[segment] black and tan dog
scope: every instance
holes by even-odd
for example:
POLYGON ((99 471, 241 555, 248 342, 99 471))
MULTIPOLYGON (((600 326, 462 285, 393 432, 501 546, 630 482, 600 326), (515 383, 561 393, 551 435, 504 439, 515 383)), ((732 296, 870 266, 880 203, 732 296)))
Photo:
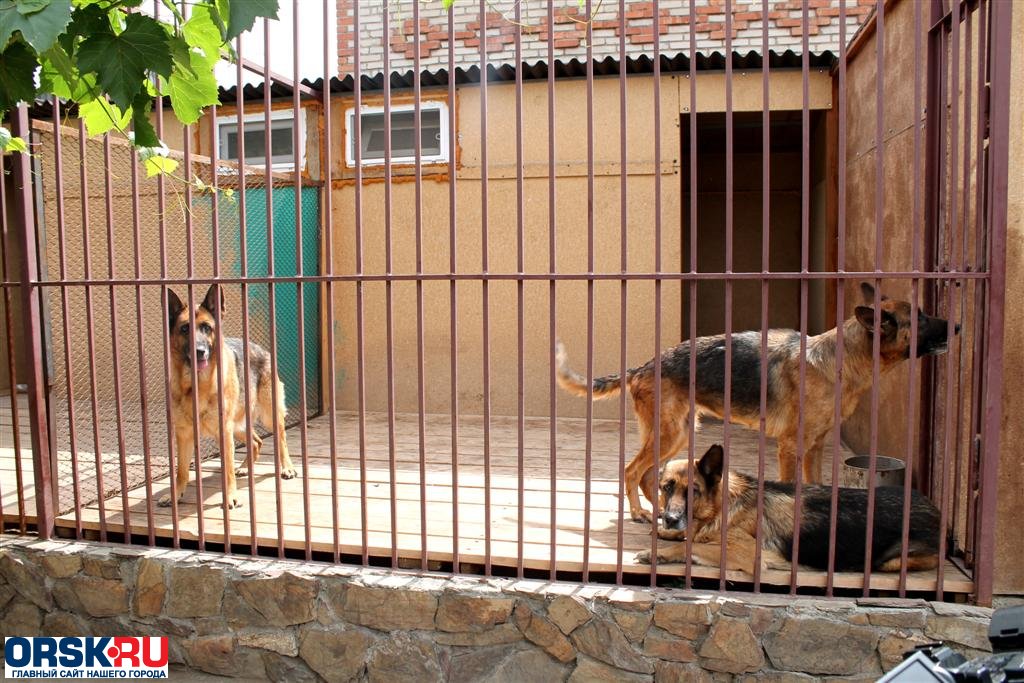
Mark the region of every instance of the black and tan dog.
MULTIPOLYGON (((743 473, 731 472, 723 478, 723 449, 714 444, 696 464, 691 478, 689 462, 682 458, 667 462, 659 479, 664 526, 658 536, 668 540, 685 540, 688 516, 687 490, 692 477, 692 556, 695 563, 719 567, 723 497, 728 499, 727 568, 753 572, 757 515, 757 480, 743 473)), ((786 564, 792 556, 794 536, 794 484, 765 481, 762 524, 762 565, 770 567, 786 564)), ((868 490, 838 487, 837 521, 834 566, 836 571, 861 571, 865 566, 868 490)), ((883 486, 875 489, 871 562, 872 570, 886 572, 900 570, 903 515, 903 487, 883 486)), ((802 487, 798 564, 823 571, 828 565, 831 487, 812 485, 802 487)), ((927 498, 912 490, 906 567, 911 571, 937 567, 940 519, 938 510, 927 498)), ((684 562, 686 555, 686 542, 659 545, 658 562, 684 562)), ((635 556, 638 562, 650 563, 650 551, 643 551, 635 556)))
MULTIPOLYGON (((654 470, 654 429, 660 429, 660 463, 665 463, 688 444, 690 341, 686 341, 662 354, 659 365, 662 378, 660 415, 655 415, 654 386, 655 360, 627 372, 625 381, 617 374, 596 378, 591 385, 594 400, 616 395, 625 384, 632 395, 642 446, 625 468, 625 489, 634 521, 650 521, 651 513, 640 506, 639 488, 652 503, 658 474, 654 470)), ((785 481, 795 480, 799 408, 800 332, 787 329, 774 329, 767 331, 767 381, 766 434, 777 439, 780 478, 785 481)), ((806 372, 803 408, 804 422, 804 457, 802 471, 805 484, 822 481, 822 453, 825 440, 834 420, 837 330, 806 337, 806 372)), ((882 298, 880 309, 880 371, 884 373, 910 357, 912 315, 918 319, 916 353, 917 357, 945 352, 947 343, 947 321, 926 315, 906 302, 882 298)), ((861 286, 865 303, 843 325, 842 419, 848 418, 872 383, 872 338, 875 321, 874 288, 865 282, 861 286)), ((761 331, 732 334, 732 366, 731 421, 757 430, 760 420, 761 331)), ((725 339, 723 334, 695 339, 695 421, 703 415, 723 418, 725 378, 725 339)), ((564 347, 558 342, 558 382, 564 389, 579 396, 587 396, 587 380, 568 368, 564 347)))
MULTIPOLYGON (((195 335, 190 332, 191 317, 187 308, 173 291, 168 290, 168 315, 171 363, 170 389, 172 418, 177 450, 176 484, 178 500, 182 499, 188 484, 190 463, 195 451, 193 400, 197 400, 200 434, 218 440, 227 482, 223 503, 228 509, 241 505, 235 481, 234 452, 235 440, 246 442, 247 418, 244 387, 243 342, 239 339, 221 337, 219 323, 224 313, 224 298, 214 284, 194 312, 195 335), (222 369, 222 392, 218 392, 218 364, 222 369), (197 388, 193 387, 193 362, 198 381, 197 388), (217 298, 221 309, 217 315, 217 298)), ((289 455, 285 433, 285 399, 283 382, 272 376, 270 354, 257 344, 249 342, 249 413, 265 427, 273 427, 279 445, 276 449, 282 478, 291 479, 296 473, 289 455), (273 381, 277 382, 277 408, 275 421, 273 381)), ((253 460, 258 459, 262 440, 253 430, 253 460)), ((160 499, 159 505, 171 505, 169 493, 160 499)))

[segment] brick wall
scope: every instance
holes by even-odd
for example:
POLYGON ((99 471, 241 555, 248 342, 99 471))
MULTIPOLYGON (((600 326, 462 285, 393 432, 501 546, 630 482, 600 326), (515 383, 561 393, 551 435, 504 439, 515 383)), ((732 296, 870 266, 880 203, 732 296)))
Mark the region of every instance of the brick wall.
MULTIPOLYGON (((489 1, 483 20, 487 35, 482 39, 479 3, 468 0, 454 1, 454 32, 449 36, 446 11, 439 2, 421 4, 419 26, 414 25, 410 0, 390 1, 388 27, 383 26, 383 3, 364 3, 360 8, 360 46, 362 71, 367 75, 382 72, 384 48, 389 49, 392 69, 402 73, 412 68, 417 34, 422 68, 429 71, 447 67, 449 42, 454 42, 457 64, 465 68, 479 64, 480 40, 484 39, 490 65, 514 63, 514 38, 518 26, 512 22, 514 2, 510 0, 489 1)), ((556 59, 567 60, 586 56, 586 12, 573 0, 557 3, 553 26, 547 23, 546 3, 522 0, 523 60, 529 63, 547 60, 549 41, 554 41, 556 59)), ((780 53, 789 50, 799 53, 803 48, 802 0, 768 0, 770 50, 780 53)), ((660 50, 667 55, 690 52, 690 0, 665 0, 659 4, 660 50)), ((840 0, 808 0, 808 41, 812 52, 838 51, 840 0)), ((733 50, 744 54, 762 49, 762 0, 735 0, 731 3, 733 50)), ((697 50, 705 54, 725 51, 725 0, 697 0, 695 29, 697 50)), ((626 2, 625 18, 628 53, 633 57, 654 52, 653 2, 626 2)), ((593 33, 593 52, 596 59, 619 55, 620 19, 616 2, 594 2, 593 33)), ((354 61, 353 20, 354 0, 338 0, 339 72, 343 77, 351 73, 354 61)), ((874 5, 874 0, 846 0, 846 38, 849 42, 874 5)))

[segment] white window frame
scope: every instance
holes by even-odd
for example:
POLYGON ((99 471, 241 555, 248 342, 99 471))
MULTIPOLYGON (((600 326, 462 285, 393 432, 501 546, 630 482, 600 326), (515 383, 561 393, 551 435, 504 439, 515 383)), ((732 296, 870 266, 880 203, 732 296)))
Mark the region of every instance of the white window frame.
MULTIPOLYGON (((293 120, 298 127, 299 137, 299 155, 300 169, 305 169, 306 143, 306 123, 305 108, 299 108, 298 117, 293 109, 272 110, 269 117, 271 122, 283 120, 293 120)), ((218 146, 218 159, 227 160, 222 153, 226 141, 222 137, 222 129, 228 126, 237 126, 238 122, 237 114, 236 115, 218 116, 216 120, 217 133, 216 138, 218 146)), ((250 130, 250 124, 259 124, 262 131, 267 118, 265 112, 256 112, 242 115, 244 130, 250 130)), ((295 170, 294 150, 288 161, 271 162, 271 169, 284 171, 295 170)), ((246 154, 246 166, 265 167, 266 156, 254 157, 246 154)))
MULTIPOLYGON (((450 136, 447 104, 441 101, 432 100, 421 102, 420 107, 420 112, 435 110, 439 112, 440 134, 440 153, 435 155, 427 154, 421 154, 420 160, 424 164, 436 164, 447 163, 450 143, 450 136)), ((346 110, 346 138, 345 142, 346 162, 349 167, 355 167, 354 140, 355 135, 354 118, 357 110, 353 107, 346 110)), ((375 114, 383 114, 386 109, 382 106, 364 106, 359 109, 360 115, 375 114)), ((390 110, 392 115, 399 113, 415 111, 415 104, 391 105, 390 110)), ((391 163, 396 164, 415 163, 416 159, 415 154, 406 156, 392 156, 391 163)), ((362 166, 381 166, 385 165, 385 158, 379 159, 361 159, 362 166)))

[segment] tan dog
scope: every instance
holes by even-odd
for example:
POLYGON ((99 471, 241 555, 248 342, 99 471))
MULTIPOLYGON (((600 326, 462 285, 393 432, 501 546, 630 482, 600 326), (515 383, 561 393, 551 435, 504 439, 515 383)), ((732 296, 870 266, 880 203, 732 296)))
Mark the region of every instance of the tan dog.
MULTIPOLYGON (((758 482, 754 477, 735 471, 723 475, 723 447, 714 444, 691 470, 688 461, 682 458, 667 462, 659 479, 664 526, 658 528, 659 538, 684 541, 689 517, 687 506, 688 488, 692 479, 692 558, 697 564, 720 566, 722 507, 728 500, 727 568, 753 572, 756 547, 758 482)), ((762 565, 769 568, 787 565, 792 556, 794 541, 794 484, 766 480, 763 488, 762 565)), ((900 571, 902 546, 903 487, 883 486, 875 488, 871 565, 874 571, 891 572, 900 571)), ((863 571, 867 528, 867 489, 838 488, 837 527, 834 561, 835 571, 863 571)), ((828 568, 831 499, 832 487, 809 485, 801 488, 801 520, 798 564, 823 571, 828 568)), ((912 491, 906 568, 911 571, 931 569, 937 567, 940 519, 936 506, 916 491, 912 491)), ((685 562, 686 542, 658 545, 658 562, 685 562)), ((637 562, 650 563, 650 550, 637 554, 637 562)))
MULTIPOLYGON (((217 285, 212 285, 201 304, 194 311, 195 332, 191 333, 190 313, 175 293, 168 289, 168 312, 171 364, 170 390, 172 419, 177 449, 176 495, 181 502, 188 484, 189 466, 195 450, 193 399, 198 401, 199 428, 201 435, 218 439, 227 481, 223 504, 229 509, 242 505, 237 492, 234 459, 235 440, 245 442, 248 437, 244 386, 243 345, 240 339, 221 337, 219 321, 224 314, 224 300, 217 285), (218 364, 222 367, 222 393, 218 394, 218 364), (197 389, 193 391, 193 362, 198 380, 197 389), (220 301, 219 316, 217 305, 218 297, 220 301)), ((271 375, 270 354, 255 343, 249 342, 250 414, 264 426, 275 426, 276 446, 282 479, 290 479, 296 475, 289 453, 285 433, 285 399, 283 382, 271 375), (275 424, 272 380, 277 382, 277 412, 275 424)), ((253 460, 258 460, 262 439, 253 432, 253 460)), ((164 507, 172 503, 168 493, 158 503, 164 507)))
MULTIPOLYGON (((651 521, 651 513, 641 507, 638 488, 652 504, 658 474, 654 470, 654 429, 660 429, 660 463, 666 463, 688 444, 690 343, 686 341, 663 353, 658 365, 662 377, 660 415, 655 415, 654 386, 655 360, 628 371, 624 380, 617 373, 594 379, 591 387, 594 400, 614 396, 626 385, 632 395, 642 446, 625 468, 625 488, 634 521, 651 521)), ((767 332, 767 385, 766 434, 777 439, 780 478, 786 482, 795 480, 799 407, 800 334, 792 329, 772 329, 767 332)), ((803 483, 821 483, 824 442, 834 420, 836 328, 806 339, 806 371, 804 393, 803 483)), ((904 301, 894 301, 883 296, 880 311, 880 370, 883 374, 910 357, 911 318, 918 317, 917 357, 946 351, 947 321, 927 316, 904 301)), ((843 325, 844 354, 842 392, 842 419, 854 412, 861 396, 871 387, 875 289, 865 282, 861 285, 864 304, 843 325)), ((761 331, 732 334, 731 421, 758 430, 760 422, 761 331)), ((696 338, 695 421, 705 414, 723 419, 725 381, 725 335, 696 338)), ((558 384, 575 395, 587 396, 587 380, 568 368, 564 347, 558 342, 558 384)))

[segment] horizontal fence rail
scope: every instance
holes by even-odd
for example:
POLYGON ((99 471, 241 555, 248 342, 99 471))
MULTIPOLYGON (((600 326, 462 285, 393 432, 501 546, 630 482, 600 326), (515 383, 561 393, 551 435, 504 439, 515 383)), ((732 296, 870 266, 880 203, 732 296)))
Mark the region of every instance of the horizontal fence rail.
POLYGON ((991 602, 1004 328, 1010 5, 996 2, 790 2, 783 18, 768 0, 597 2, 366 3, 281 1, 290 7, 290 32, 264 20, 259 36, 236 39, 234 81, 197 124, 181 127, 154 106, 156 127, 181 169, 149 178, 127 140, 91 136, 62 101, 17 109, 11 124, 32 146, 34 156, 8 155, 0 178, 2 346, 0 504, 4 529, 52 535, 459 573, 813 594, 969 595, 980 604, 991 602), (892 51, 893 34, 913 32, 892 51), (865 455, 863 473, 846 461, 865 455))

